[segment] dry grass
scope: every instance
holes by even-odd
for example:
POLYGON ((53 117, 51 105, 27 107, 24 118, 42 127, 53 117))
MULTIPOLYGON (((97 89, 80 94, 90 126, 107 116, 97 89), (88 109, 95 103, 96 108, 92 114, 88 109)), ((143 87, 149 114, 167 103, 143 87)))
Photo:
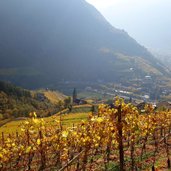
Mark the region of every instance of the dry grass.
POLYGON ((46 97, 53 103, 55 104, 59 102, 61 100, 62 101, 68 96, 66 96, 63 94, 57 91, 48 91, 50 90, 46 91, 43 92, 46 97))

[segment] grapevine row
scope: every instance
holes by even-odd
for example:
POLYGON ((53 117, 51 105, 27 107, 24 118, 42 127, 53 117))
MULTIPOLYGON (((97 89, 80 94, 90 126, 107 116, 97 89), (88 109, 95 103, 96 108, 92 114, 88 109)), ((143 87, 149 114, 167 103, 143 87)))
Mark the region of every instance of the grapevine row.
POLYGON ((137 108, 130 104, 126 104, 123 100, 118 98, 114 104, 114 109, 106 105, 100 105, 99 108, 98 113, 90 113, 87 121, 83 121, 76 126, 70 127, 63 127, 61 121, 54 118, 56 125, 51 126, 42 119, 38 119, 35 113, 33 113, 30 119, 26 120, 20 128, 22 133, 16 133, 16 135, 10 135, 7 137, 2 134, 0 141, 0 170, 4 171, 7 170, 13 171, 14 170, 55 170, 73 170, 77 171, 82 170, 107 170, 111 167, 119 168, 121 170, 145 170, 150 167, 152 170, 156 170, 156 162, 162 157, 159 155, 165 156, 166 167, 170 168, 170 158, 171 122, 171 111, 154 111, 151 105, 147 105, 143 114, 140 113, 137 108))

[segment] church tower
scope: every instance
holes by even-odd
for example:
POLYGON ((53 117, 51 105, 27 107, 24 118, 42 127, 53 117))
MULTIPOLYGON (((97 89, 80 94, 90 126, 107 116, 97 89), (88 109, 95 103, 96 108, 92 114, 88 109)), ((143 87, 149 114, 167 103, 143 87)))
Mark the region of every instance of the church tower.
POLYGON ((73 102, 75 102, 77 98, 77 93, 76 88, 74 88, 73 93, 73 102))

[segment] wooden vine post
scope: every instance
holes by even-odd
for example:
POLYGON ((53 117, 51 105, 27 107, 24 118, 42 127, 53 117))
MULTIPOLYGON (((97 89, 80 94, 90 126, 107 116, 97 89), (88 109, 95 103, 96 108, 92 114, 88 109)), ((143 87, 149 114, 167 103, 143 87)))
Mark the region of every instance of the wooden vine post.
POLYGON ((120 171, 124 171, 125 170, 124 167, 124 157, 123 142, 123 135, 122 126, 123 128, 122 122, 122 118, 121 105, 119 105, 118 110, 118 129, 117 127, 118 131, 119 138, 118 136, 119 140, 118 138, 119 142, 119 155, 120 167, 120 171))

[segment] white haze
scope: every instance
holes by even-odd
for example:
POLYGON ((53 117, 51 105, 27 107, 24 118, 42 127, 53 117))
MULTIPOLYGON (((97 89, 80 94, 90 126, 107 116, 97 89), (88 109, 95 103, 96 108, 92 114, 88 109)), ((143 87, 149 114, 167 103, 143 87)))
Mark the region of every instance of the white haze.
POLYGON ((126 31, 141 44, 149 48, 166 52, 171 52, 171 0, 86 0, 90 3, 96 7, 112 25, 118 28, 123 29, 126 31))

